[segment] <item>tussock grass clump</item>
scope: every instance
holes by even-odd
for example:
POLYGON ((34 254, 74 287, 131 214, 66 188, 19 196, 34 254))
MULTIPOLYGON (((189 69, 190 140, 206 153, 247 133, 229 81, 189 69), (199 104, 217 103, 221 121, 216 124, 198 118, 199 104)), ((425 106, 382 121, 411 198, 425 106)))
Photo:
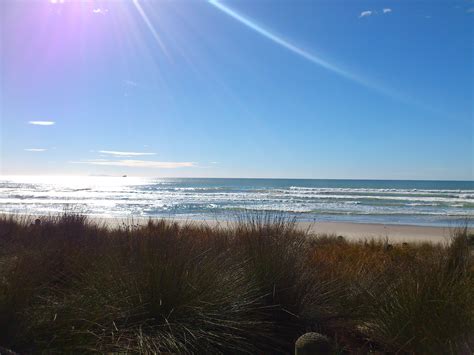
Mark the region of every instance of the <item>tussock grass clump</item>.
POLYGON ((474 349, 474 273, 472 252, 468 243, 469 237, 468 228, 454 230, 452 239, 449 245, 411 244, 388 245, 386 241, 347 242, 340 239, 323 237, 313 242, 319 246, 315 248, 313 264, 323 279, 332 279, 345 286, 347 307, 351 311, 339 326, 347 332, 350 327, 360 340, 366 340, 368 345, 387 352, 432 353, 462 353, 474 349))
POLYGON ((88 224, 86 220, 67 216, 62 219, 43 222, 40 227, 24 225, 19 231, 50 239, 33 238, 26 252, 22 234, 18 237, 18 248, 11 260, 3 259, 5 275, 0 302, 4 316, 0 319, 0 344, 22 351, 48 350, 53 351, 124 351, 188 353, 193 352, 221 352, 234 349, 244 353, 257 350, 252 341, 269 337, 267 322, 259 316, 264 306, 257 288, 245 278, 244 265, 230 261, 226 251, 209 249, 205 239, 189 234, 189 227, 183 228, 174 223, 152 222, 142 228, 110 230, 88 224))
POLYGON ((471 353, 474 348, 474 284, 473 261, 469 250, 467 229, 455 231, 450 245, 435 259, 423 259, 417 258, 396 264, 389 275, 382 277, 377 289, 370 293, 371 302, 367 304, 367 321, 364 325, 367 335, 384 346, 385 350, 418 353, 471 353))
POLYGON ((412 244, 388 246, 385 241, 348 242, 343 238, 310 235, 297 229, 295 220, 273 215, 246 216, 230 227, 211 227, 200 224, 181 224, 164 220, 152 221, 145 225, 123 225, 113 228, 90 221, 84 216, 66 214, 42 219, 37 225, 34 219, 0 216, 0 346, 22 353, 58 352, 207 353, 289 353, 299 336, 307 331, 317 331, 330 336, 341 351, 377 351, 428 353, 439 352, 454 353, 471 352, 474 347, 474 265, 468 228, 458 229, 448 245, 412 244))

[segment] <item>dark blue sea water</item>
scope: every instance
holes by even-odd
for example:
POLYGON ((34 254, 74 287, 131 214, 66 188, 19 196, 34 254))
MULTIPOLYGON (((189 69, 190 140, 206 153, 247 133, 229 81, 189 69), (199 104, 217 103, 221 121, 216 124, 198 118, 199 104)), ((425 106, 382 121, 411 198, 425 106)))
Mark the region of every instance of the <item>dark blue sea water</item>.
POLYGON ((0 212, 37 214, 56 213, 70 210, 95 216, 112 217, 140 217, 153 216, 198 219, 226 219, 233 218, 244 212, 274 211, 288 214, 307 221, 339 221, 449 226, 474 216, 474 181, 403 181, 373 180, 313 180, 291 179, 215 179, 104 177, 14 177, 2 176, 0 180, 0 212))

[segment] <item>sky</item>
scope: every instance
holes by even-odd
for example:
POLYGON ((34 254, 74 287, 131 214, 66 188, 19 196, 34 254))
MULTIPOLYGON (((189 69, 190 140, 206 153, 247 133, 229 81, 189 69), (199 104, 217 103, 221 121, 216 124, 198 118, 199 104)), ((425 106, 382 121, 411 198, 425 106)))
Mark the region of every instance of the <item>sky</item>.
POLYGON ((169 177, 225 177, 474 180, 474 46, 474 1, 343 0, 187 0, 1 0, 0 5, 0 175, 117 175, 169 177))

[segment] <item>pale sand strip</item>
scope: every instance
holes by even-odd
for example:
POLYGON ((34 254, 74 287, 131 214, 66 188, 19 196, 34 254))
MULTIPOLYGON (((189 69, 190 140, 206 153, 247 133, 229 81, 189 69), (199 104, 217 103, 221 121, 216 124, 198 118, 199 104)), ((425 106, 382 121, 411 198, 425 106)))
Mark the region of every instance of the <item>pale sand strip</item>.
POLYGON ((447 242, 452 234, 454 228, 402 225, 377 224, 338 222, 321 222, 309 225, 308 223, 300 222, 301 227, 309 228, 311 232, 318 234, 330 234, 341 235, 349 239, 369 239, 374 238, 378 239, 383 238, 395 243, 404 242, 427 242, 442 243, 447 242))
MULTIPOLYGON (((408 242, 424 242, 443 243, 448 242, 453 232, 454 227, 437 227, 402 225, 378 224, 361 223, 339 222, 297 222, 297 227, 312 234, 325 234, 341 236, 351 240, 378 239, 386 239, 391 242, 395 243, 408 242)), ((110 226, 129 225, 143 225, 148 222, 149 218, 134 218, 128 219, 106 218, 101 219, 97 218, 92 219, 110 226)), ((200 224, 212 227, 219 226, 223 227, 232 226, 233 222, 228 221, 208 220, 193 220, 173 219, 171 218, 166 220, 182 223, 200 224)))
MULTIPOLYGON (((350 240, 381 239, 387 240, 393 243, 410 242, 421 242, 444 243, 448 242, 456 226, 448 227, 438 227, 403 225, 381 224, 340 222, 297 222, 297 227, 314 235, 329 234, 327 235, 343 236, 350 240)), ((145 225, 151 219, 142 217, 122 218, 109 218, 89 217, 89 220, 111 227, 138 225, 145 225)), ((234 222, 222 220, 197 220, 173 218, 164 218, 169 221, 173 221, 184 224, 186 223, 202 225, 206 225, 212 227, 218 226, 223 227, 232 227, 234 222)), ((17 215, 20 218, 26 218, 30 223, 34 221, 35 216, 31 215, 27 216, 17 215)), ((470 233, 474 233, 474 228, 469 228, 470 233)))

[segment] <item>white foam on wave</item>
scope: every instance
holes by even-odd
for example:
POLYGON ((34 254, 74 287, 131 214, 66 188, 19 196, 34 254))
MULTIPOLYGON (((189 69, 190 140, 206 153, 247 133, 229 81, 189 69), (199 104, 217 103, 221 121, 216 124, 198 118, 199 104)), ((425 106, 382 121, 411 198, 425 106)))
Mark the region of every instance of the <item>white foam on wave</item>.
POLYGON ((413 195, 444 195, 448 194, 457 195, 466 195, 466 198, 474 198, 474 190, 445 189, 406 189, 384 188, 331 188, 309 187, 300 187, 292 186, 287 189, 277 189, 282 192, 291 191, 305 191, 313 193, 340 193, 359 194, 364 193, 379 194, 383 195, 388 194, 413 195))
POLYGON ((5 183, 0 178, 0 211, 21 211, 25 213, 47 213, 62 212, 66 206, 77 205, 85 213, 93 215, 150 215, 162 213, 203 213, 203 211, 225 211, 238 209, 261 210, 331 215, 356 215, 450 216, 474 217, 474 190, 424 189, 367 188, 291 187, 277 187, 221 186, 193 186, 187 181, 184 187, 182 182, 164 182, 158 179, 139 179, 135 181, 128 178, 92 178, 82 182, 75 181, 71 186, 67 181, 51 184, 48 180, 31 182, 27 179, 5 183))

